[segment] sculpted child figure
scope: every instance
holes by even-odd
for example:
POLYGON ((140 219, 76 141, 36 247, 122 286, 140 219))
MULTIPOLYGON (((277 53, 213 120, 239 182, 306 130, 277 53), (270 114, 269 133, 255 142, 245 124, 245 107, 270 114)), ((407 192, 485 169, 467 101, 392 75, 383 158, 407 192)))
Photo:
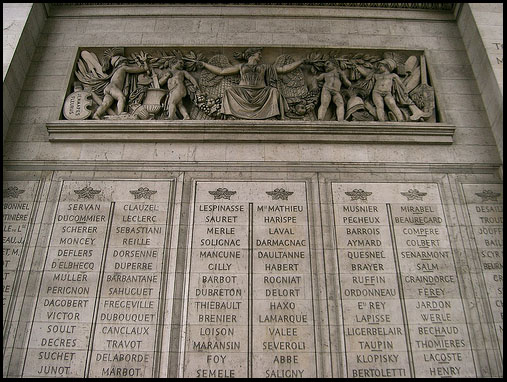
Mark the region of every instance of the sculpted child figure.
POLYGON ((343 121, 344 119, 345 107, 343 98, 340 92, 342 83, 340 79, 341 78, 346 86, 350 88, 351 83, 342 71, 331 61, 325 61, 325 68, 326 72, 319 75, 316 79, 318 81, 324 81, 324 83, 321 92, 321 104, 318 111, 318 120, 324 120, 325 115, 332 100, 336 107, 336 111, 337 121, 343 121))
MULTIPOLYGON (((396 62, 392 59, 388 58, 380 61, 378 67, 378 72, 373 75, 374 83, 372 94, 372 99, 375 105, 377 117, 379 121, 386 121, 386 117, 384 107, 384 102, 392 113, 395 115, 397 121, 404 121, 403 115, 396 102, 403 106, 408 106, 412 113, 409 120, 418 121, 425 113, 421 111, 408 96, 406 89, 398 75, 393 72, 396 67, 396 62), (395 94, 393 97, 393 91, 395 94)), ((365 76, 371 74, 358 66, 357 69, 365 76)))
POLYGON ((198 90, 199 86, 197 82, 187 71, 183 70, 184 66, 183 60, 179 59, 170 67, 169 72, 162 76, 159 81, 160 85, 164 85, 167 82, 169 93, 166 99, 164 107, 170 120, 177 119, 176 114, 176 109, 179 110, 185 120, 191 119, 185 107, 182 102, 182 100, 187 94, 187 90, 184 81, 186 77, 198 90))
POLYGON ((123 93, 123 89, 127 73, 141 73, 149 71, 146 62, 145 62, 143 67, 137 66, 127 66, 127 58, 120 56, 113 56, 111 59, 114 69, 109 84, 104 89, 104 97, 101 104, 94 114, 92 118, 98 120, 111 106, 116 99, 117 103, 118 115, 123 112, 126 104, 126 97, 123 93))

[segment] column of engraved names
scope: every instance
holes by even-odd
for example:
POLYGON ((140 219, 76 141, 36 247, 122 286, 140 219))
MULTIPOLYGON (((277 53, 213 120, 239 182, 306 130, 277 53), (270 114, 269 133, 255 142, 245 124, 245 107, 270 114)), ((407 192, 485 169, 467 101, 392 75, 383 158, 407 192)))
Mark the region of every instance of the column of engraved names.
POLYGON ((385 202, 387 188, 382 184, 333 184, 336 232, 343 318, 343 328, 345 336, 345 347, 348 377, 370 378, 375 377, 411 377, 411 371, 401 302, 385 202))
POLYGON ((464 310, 455 265, 437 185, 433 184, 417 184, 417 188, 407 184, 392 185, 391 202, 389 206, 395 237, 408 323, 416 377, 471 377, 476 375, 464 310))
POLYGON ((123 181, 110 184, 113 189, 114 209, 110 234, 107 247, 96 321, 92 335, 92 352, 88 377, 153 377, 153 372, 161 283, 164 255, 164 243, 167 226, 167 215, 169 192, 169 182, 153 182, 123 181))
POLYGON ((467 208, 471 223, 484 278, 497 339, 499 349, 503 358, 503 195, 503 191, 501 185, 477 185, 465 184, 463 187, 465 195, 467 208))
POLYGON ((54 221, 32 325, 23 374, 24 376, 47 377, 82 377, 84 373, 91 329, 93 312, 111 204, 101 190, 101 185, 93 182, 71 181, 64 181, 62 187, 54 221))
POLYGON ((248 272, 249 212, 246 193, 247 187, 242 183, 229 183, 197 182, 195 195, 191 253, 190 260, 184 371, 184 377, 246 377, 248 360, 248 322, 248 272))
POLYGON ((3 311, 4 331, 5 325, 6 315, 10 310, 10 308, 16 276, 22 271, 19 267, 23 250, 27 246, 26 239, 34 203, 35 194, 38 182, 34 181, 8 182, 7 188, 3 190, 3 278, 2 282, 3 296, 3 311))
POLYGON ((281 187, 270 189, 267 182, 265 187, 258 190, 253 206, 253 286, 253 377, 264 377, 273 378, 288 377, 299 378, 316 376, 315 343, 312 290, 312 280, 307 213, 306 192, 304 183, 288 183, 281 187))

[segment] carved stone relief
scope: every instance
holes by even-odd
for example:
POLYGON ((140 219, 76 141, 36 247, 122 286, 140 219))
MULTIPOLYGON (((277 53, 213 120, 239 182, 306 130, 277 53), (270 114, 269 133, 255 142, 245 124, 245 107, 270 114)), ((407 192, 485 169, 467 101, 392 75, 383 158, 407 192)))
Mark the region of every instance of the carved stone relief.
POLYGON ((428 83, 425 55, 412 52, 379 52, 330 50, 310 51, 306 50, 278 51, 252 47, 240 51, 184 50, 135 50, 124 48, 90 49, 81 51, 74 72, 74 89, 66 98, 63 109, 63 116, 70 120, 96 119, 173 120, 220 120, 241 119, 245 120, 376 121, 410 122, 435 121, 435 99, 433 89, 428 83), (263 60, 265 50, 267 59, 263 60))

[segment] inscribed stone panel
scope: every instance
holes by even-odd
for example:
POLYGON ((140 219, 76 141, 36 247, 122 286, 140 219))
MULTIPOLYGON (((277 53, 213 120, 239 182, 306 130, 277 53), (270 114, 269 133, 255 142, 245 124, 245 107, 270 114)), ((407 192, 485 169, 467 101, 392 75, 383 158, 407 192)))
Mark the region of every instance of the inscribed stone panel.
POLYGON ((309 238, 306 186, 304 182, 211 182, 197 181, 195 190, 192 217, 191 251, 187 266, 188 282, 186 296, 184 355, 182 377, 316 377, 316 357, 311 258, 309 238))
POLYGON ((119 180, 115 181, 63 181, 54 218, 33 320, 23 372, 23 376, 42 377, 153 377, 157 373, 154 369, 158 331, 161 325, 163 306, 160 299, 160 292, 165 284, 163 272, 167 243, 169 201, 171 192, 171 181, 137 180, 119 180))
POLYGON ((498 184, 462 184, 466 203, 467 211, 471 222, 473 238, 480 262, 485 284, 494 327, 496 331, 496 340, 500 353, 503 358, 503 186, 498 184))
POLYGON ((332 183, 335 220, 336 244, 338 251, 339 277, 345 345, 346 373, 347 377, 476 377, 475 367, 457 273, 438 187, 432 183, 332 183))

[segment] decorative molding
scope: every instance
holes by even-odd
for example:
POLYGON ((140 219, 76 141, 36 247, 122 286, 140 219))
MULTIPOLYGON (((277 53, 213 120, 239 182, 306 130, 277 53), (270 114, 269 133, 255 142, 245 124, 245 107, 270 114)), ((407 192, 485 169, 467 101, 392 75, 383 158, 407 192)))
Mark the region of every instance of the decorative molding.
POLYGON ((310 121, 215 121, 211 120, 193 121, 96 121, 69 121, 64 120, 46 123, 50 142, 83 141, 100 141, 113 142, 124 141, 147 142, 295 142, 347 143, 442 144, 452 144, 456 127, 450 124, 427 122, 412 123, 398 122, 380 122, 376 121, 364 122, 310 121))
MULTIPOLYGON (((265 6, 290 6, 339 7, 381 8, 392 9, 416 9, 427 10, 448 11, 452 11, 456 5, 456 3, 364 3, 360 2, 350 3, 339 3, 333 2, 329 3, 321 2, 310 3, 302 2, 276 2, 264 3, 252 2, 230 3, 200 2, 199 5, 228 6, 260 5, 265 6)), ((50 7, 71 6, 95 6, 99 5, 104 6, 116 6, 141 5, 162 5, 158 3, 76 3, 49 3, 50 7)), ((188 2, 181 2, 180 5, 188 5, 188 2)), ((174 3, 170 5, 177 5, 178 1, 174 3)))

